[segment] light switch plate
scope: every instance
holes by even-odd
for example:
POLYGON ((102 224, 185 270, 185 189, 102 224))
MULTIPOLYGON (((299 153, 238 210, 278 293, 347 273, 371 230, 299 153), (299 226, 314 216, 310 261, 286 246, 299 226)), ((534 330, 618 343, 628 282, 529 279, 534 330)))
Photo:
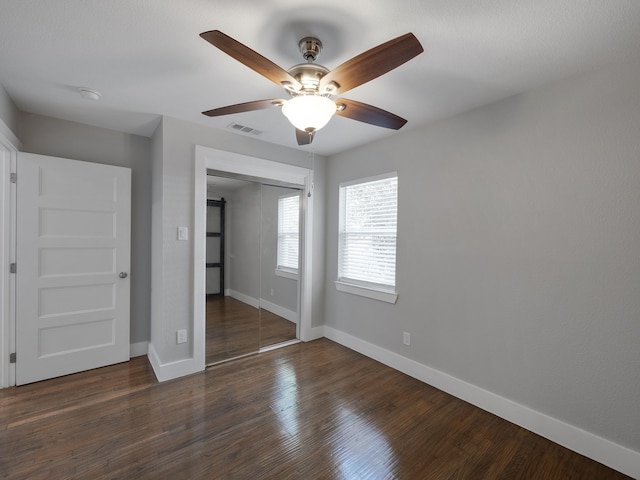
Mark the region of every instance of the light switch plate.
POLYGON ((178 227, 177 233, 178 237, 178 240, 183 241, 189 240, 188 239, 188 227, 178 227))

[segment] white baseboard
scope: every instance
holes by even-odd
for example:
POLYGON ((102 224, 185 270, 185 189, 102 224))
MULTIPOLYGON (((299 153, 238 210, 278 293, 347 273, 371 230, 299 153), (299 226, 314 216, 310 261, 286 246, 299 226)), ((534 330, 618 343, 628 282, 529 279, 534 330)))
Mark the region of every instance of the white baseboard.
POLYGON ((254 298, 240 292, 235 291, 230 289, 229 296, 251 306, 257 309, 260 305, 259 299, 254 298))
POLYGON ((141 342, 130 344, 130 358, 147 355, 148 351, 148 341, 143 341, 145 342, 141 342))
POLYGON ((151 342, 148 343, 148 357, 156 377, 159 382, 162 382, 194 373, 204 370, 196 365, 194 359, 190 358, 162 364, 151 342))
POLYGON ((640 478, 640 453, 544 414, 437 370, 365 341, 329 326, 324 326, 324 336, 347 347, 474 405, 572 450, 599 462, 634 478, 640 478))
POLYGON ((290 310, 273 303, 261 298, 259 302, 260 307, 266 310, 290 321, 290 322, 297 323, 298 316, 297 312, 290 310))
POLYGON ((301 339, 304 341, 310 341, 317 340, 317 339, 325 337, 325 327, 323 324, 322 326, 312 327, 310 328, 306 337, 307 338, 301 339))

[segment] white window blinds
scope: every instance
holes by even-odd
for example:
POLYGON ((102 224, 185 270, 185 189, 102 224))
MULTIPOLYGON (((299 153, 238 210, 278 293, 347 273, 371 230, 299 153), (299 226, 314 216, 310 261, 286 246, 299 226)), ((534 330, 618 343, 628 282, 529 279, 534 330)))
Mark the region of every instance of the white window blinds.
POLYGON ((291 195, 287 195, 279 197, 278 202, 278 231, 277 254, 277 269, 288 271, 294 273, 298 273, 299 245, 299 229, 300 207, 300 195, 298 193, 291 195))
POLYGON ((396 173, 363 181, 359 183, 341 184, 340 189, 340 219, 338 281, 392 291, 395 290, 396 245, 397 223, 397 194, 398 186, 396 173))

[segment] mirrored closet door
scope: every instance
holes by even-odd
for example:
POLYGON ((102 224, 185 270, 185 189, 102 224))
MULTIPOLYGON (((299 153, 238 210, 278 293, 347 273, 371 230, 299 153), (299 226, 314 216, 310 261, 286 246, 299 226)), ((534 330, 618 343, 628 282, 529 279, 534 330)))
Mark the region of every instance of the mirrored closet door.
POLYGON ((207 288, 206 311, 206 363, 210 365, 258 352, 262 349, 296 339, 299 316, 299 290, 298 271, 300 236, 300 190, 286 185, 270 185, 255 179, 225 176, 217 172, 209 172, 207 196, 207 288))

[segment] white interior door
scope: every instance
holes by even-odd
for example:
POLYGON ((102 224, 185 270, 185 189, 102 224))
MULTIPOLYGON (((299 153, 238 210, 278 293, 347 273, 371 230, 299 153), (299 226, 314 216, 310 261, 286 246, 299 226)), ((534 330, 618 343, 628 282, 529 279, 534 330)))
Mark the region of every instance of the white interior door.
POLYGON ((16 363, 16 381, 18 385, 129 360, 129 343, 130 189, 130 169, 19 152, 17 164, 18 180, 17 184, 16 363))

